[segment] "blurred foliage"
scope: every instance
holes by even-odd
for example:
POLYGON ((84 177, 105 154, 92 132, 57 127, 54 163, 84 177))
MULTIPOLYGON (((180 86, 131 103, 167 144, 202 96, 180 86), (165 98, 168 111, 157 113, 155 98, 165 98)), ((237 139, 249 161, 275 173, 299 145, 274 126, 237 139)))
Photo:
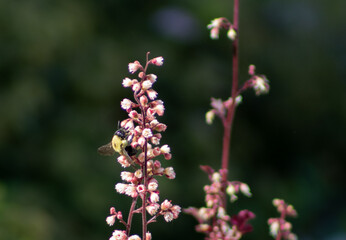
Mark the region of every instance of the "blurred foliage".
MULTIPOLYGON (((163 67, 149 69, 159 77, 155 87, 167 110, 161 121, 169 125, 162 142, 171 145, 174 160, 163 164, 174 166, 178 177, 174 181, 162 180, 160 187, 162 199, 168 198, 183 207, 203 205, 203 184, 209 182, 198 166, 205 163, 219 169, 222 129, 218 121, 211 127, 204 123, 204 114, 209 108, 210 97, 227 98, 230 93, 231 61, 231 44, 225 37, 212 41, 205 26, 215 17, 232 17, 232 1, 182 0, 175 1, 65 0, 1 0, 0 5, 0 214, 0 239, 8 240, 73 239, 108 239, 113 228, 106 225, 105 219, 111 206, 126 212, 129 205, 128 198, 119 195, 114 190, 121 168, 114 160, 97 156, 97 147, 108 142, 119 121, 127 116, 120 108, 120 101, 131 94, 129 90, 121 88, 121 80, 128 75, 127 64, 137 59, 143 62, 147 51, 152 51, 151 56, 162 56, 166 59, 163 67)), ((243 239, 269 239, 266 219, 277 215, 271 204, 272 197, 282 198, 296 207, 299 217, 293 221, 293 231, 302 239, 345 239, 346 229, 345 184, 346 82, 346 32, 345 1, 308 0, 304 1, 245 0, 241 2, 240 27, 240 78, 246 81, 248 64, 256 64, 258 73, 266 74, 271 84, 271 93, 258 99, 251 91, 244 94, 244 100, 237 112, 232 139, 230 179, 248 182, 254 195, 251 199, 242 198, 230 206, 233 213, 245 208, 255 212, 258 216, 253 222, 255 230, 243 239)), ((183 213, 180 218, 168 224, 161 221, 150 226, 154 239, 203 238, 194 231, 195 220, 183 213)))

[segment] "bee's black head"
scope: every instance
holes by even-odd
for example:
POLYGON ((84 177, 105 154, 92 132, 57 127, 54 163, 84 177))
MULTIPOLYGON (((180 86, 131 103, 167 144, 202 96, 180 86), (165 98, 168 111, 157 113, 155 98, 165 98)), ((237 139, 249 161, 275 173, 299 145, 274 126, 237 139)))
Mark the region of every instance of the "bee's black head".
POLYGON ((116 135, 122 139, 125 139, 128 134, 128 132, 123 128, 118 129, 114 134, 115 135, 116 135))

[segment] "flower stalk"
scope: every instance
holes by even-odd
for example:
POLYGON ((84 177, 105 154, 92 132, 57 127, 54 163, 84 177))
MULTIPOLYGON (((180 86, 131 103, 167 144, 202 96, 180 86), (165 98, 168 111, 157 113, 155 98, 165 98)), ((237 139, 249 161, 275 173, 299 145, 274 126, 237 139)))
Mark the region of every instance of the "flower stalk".
MULTIPOLYGON (((165 108, 162 100, 157 99, 158 94, 153 88, 153 84, 158 80, 156 75, 147 73, 149 65, 162 66, 163 62, 163 57, 157 57, 149 60, 149 51, 146 56, 146 63, 143 67, 138 60, 128 64, 129 72, 133 74, 138 72, 138 79, 124 78, 122 84, 124 87, 132 89, 134 102, 129 99, 122 99, 121 106, 128 114, 128 118, 122 121, 120 125, 121 127, 115 134, 112 141, 112 148, 121 155, 117 159, 123 168, 131 167, 134 172, 126 171, 121 172, 121 178, 126 183, 117 183, 115 188, 118 193, 127 195, 132 198, 132 203, 127 218, 127 222, 124 220, 121 212, 112 207, 110 213, 106 220, 111 227, 114 224, 116 219, 125 226, 125 230, 114 230, 110 240, 126 239, 135 240, 151 240, 151 234, 148 230, 148 224, 156 221, 157 217, 163 216, 166 222, 172 221, 178 217, 181 208, 177 205, 172 205, 171 201, 165 200, 159 205, 159 194, 157 177, 164 176, 170 179, 175 179, 175 174, 174 169, 170 167, 163 168, 161 162, 156 158, 161 155, 167 160, 171 159, 170 147, 167 145, 159 146, 162 135, 161 133, 166 130, 167 126, 157 120, 157 116, 163 116, 165 108), (133 214, 141 214, 142 222, 142 239, 137 235, 131 235, 131 230, 133 214), (139 198, 141 201, 140 207, 136 209, 139 198), (147 214, 152 216, 148 221, 147 214)), ((107 145, 100 149, 107 149, 107 145)))

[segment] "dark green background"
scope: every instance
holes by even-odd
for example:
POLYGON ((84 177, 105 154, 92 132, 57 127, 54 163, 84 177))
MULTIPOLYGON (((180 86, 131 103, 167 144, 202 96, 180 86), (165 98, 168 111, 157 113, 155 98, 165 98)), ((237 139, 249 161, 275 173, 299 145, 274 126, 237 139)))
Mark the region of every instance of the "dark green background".
MULTIPOLYGON (((169 199, 183 207, 204 205, 202 187, 209 181, 198 165, 207 164, 217 169, 220 165, 222 129, 219 120, 212 126, 205 125, 204 114, 209 109, 210 97, 227 99, 230 93, 231 65, 231 45, 224 32, 218 41, 210 40, 206 25, 214 18, 222 16, 232 19, 232 1, 220 0, 137 1, 131 0, 1 0, 0 5, 0 234, 0 239, 9 240, 86 240, 109 239, 113 228, 106 225, 105 219, 111 206, 126 213, 130 204, 129 198, 117 194, 114 189, 122 169, 112 158, 103 158, 97 155, 96 148, 110 140, 118 121, 127 117, 120 107, 120 100, 131 97, 131 90, 120 87, 122 79, 128 76, 127 63, 137 60, 144 62, 146 52, 151 51, 153 56, 162 56, 166 59, 162 68, 152 66, 149 71, 158 75, 158 80, 154 87, 165 104, 166 112, 159 120, 167 124, 168 128, 161 142, 170 145, 173 155, 172 161, 162 163, 175 168, 177 175, 175 180, 160 179, 161 200, 169 199)), ((346 93, 346 2, 342 0, 327 1, 307 0, 276 1, 272 0, 241 0, 240 19, 240 78, 243 83, 248 78, 247 71, 248 64, 256 64, 258 73, 267 74, 272 89, 268 95, 256 97, 253 91, 246 92, 236 114, 230 163, 230 180, 238 180, 249 183, 254 196, 249 199, 242 197, 230 207, 231 215, 244 208, 254 211, 258 217, 252 221, 255 229, 243 239, 269 239, 267 219, 278 215, 270 203, 274 197, 283 198, 297 209, 299 217, 292 220, 294 232, 302 239, 346 239, 345 173, 346 93)), ((149 226, 154 239, 203 239, 203 235, 194 232, 195 219, 184 214, 170 224, 161 220, 149 226)))

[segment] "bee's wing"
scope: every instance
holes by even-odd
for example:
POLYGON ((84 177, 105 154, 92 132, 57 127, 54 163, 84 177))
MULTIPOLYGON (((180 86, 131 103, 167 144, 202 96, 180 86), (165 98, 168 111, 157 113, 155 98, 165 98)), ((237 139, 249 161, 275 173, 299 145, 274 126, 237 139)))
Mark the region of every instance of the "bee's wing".
POLYGON ((100 155, 107 156, 111 156, 115 154, 115 152, 112 146, 111 142, 98 148, 98 152, 100 155))

